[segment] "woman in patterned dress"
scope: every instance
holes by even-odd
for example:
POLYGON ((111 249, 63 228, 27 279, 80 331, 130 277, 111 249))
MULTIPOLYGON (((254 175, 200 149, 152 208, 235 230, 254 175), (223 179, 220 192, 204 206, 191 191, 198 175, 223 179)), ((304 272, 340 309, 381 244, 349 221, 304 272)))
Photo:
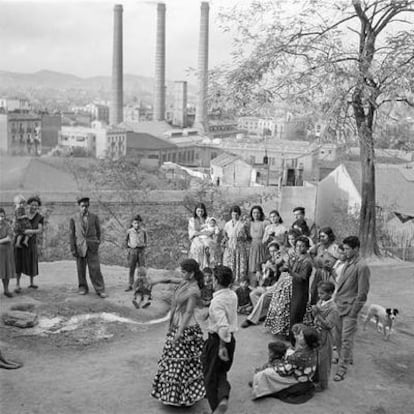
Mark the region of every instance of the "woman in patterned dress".
POLYGON ((260 265, 265 259, 265 246, 263 243, 263 238, 266 226, 264 219, 265 218, 263 210, 261 206, 257 205, 251 208, 250 215, 250 220, 251 218, 249 229, 251 240, 248 263, 249 273, 250 286, 255 287, 257 286, 257 279, 256 274, 257 270, 260 265))
POLYGON ((13 249, 12 243, 13 239, 13 231, 9 223, 7 223, 6 218, 5 210, 2 208, 0 208, 0 278, 2 281, 4 292, 5 297, 13 297, 9 290, 9 280, 15 277, 15 267, 13 249))
POLYGON ((280 246, 284 246, 286 244, 287 232, 286 227, 282 224, 283 220, 277 210, 273 210, 269 213, 269 217, 270 223, 265 228, 265 232, 263 238, 263 242, 265 246, 268 246, 271 242, 276 241, 280 246))
POLYGON ((298 324, 294 328, 295 332, 296 346, 293 352, 287 355, 284 362, 274 367, 267 368, 259 372, 254 375, 252 387, 253 395, 253 399, 269 396, 297 383, 307 383, 311 382, 316 371, 317 361, 317 349, 319 345, 319 335, 315 329, 298 324))
POLYGON ((181 406, 191 406, 205 397, 205 391, 201 355, 203 347, 203 335, 200 327, 194 317, 194 310, 201 297, 200 291, 204 283, 203 274, 200 270, 198 263, 193 259, 186 259, 181 264, 181 269, 184 279, 178 286, 174 293, 171 307, 170 324, 162 354, 158 364, 158 371, 153 382, 151 395, 166 405, 181 406))
POLYGON ((288 242, 289 246, 285 251, 283 258, 284 264, 280 265, 283 270, 277 283, 272 297, 265 323, 265 327, 270 328, 271 333, 275 335, 288 336, 290 327, 290 308, 292 297, 292 279, 287 270, 287 264, 291 261, 295 260, 295 246, 296 240, 300 235, 300 233, 292 228, 288 233, 288 242))
POLYGON ((228 267, 232 270, 235 282, 239 282, 243 277, 247 276, 248 254, 247 245, 249 238, 246 221, 241 219, 241 210, 239 206, 233 206, 230 211, 231 216, 231 220, 226 223, 223 230, 223 240, 222 244, 224 248, 223 259, 223 265, 228 267))
POLYGON ((20 280, 22 273, 30 277, 30 281, 29 288, 36 289, 39 287, 34 284, 34 277, 39 274, 38 265, 38 253, 37 238, 43 232, 44 218, 39 212, 39 209, 41 205, 41 199, 37 196, 33 196, 28 199, 27 203, 29 207, 29 212, 28 216, 32 227, 32 229, 25 230, 25 233, 30 235, 28 247, 24 246, 14 249, 16 272, 16 287, 15 292, 20 293, 21 291, 20 280))

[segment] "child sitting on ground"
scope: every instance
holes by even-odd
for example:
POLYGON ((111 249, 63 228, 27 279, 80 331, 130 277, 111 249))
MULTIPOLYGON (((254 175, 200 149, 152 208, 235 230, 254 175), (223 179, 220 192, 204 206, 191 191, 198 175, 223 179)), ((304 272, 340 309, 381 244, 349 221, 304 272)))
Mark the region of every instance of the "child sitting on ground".
POLYGON ((210 305, 213 295, 214 290, 213 285, 213 272, 211 268, 207 267, 202 270, 202 271, 204 275, 204 286, 201 290, 201 303, 203 307, 207 307, 210 305))
POLYGON ((152 295, 151 297, 152 291, 152 285, 150 281, 147 276, 147 270, 143 267, 139 267, 137 273, 137 279, 135 280, 133 288, 134 292, 132 303, 137 309, 141 307, 141 308, 145 308, 151 305, 152 295), (136 300, 139 296, 139 301, 136 300))
POLYGON ((315 377, 315 381, 317 384, 315 391, 322 391, 328 388, 328 381, 330 373, 335 333, 339 320, 339 315, 337 307, 332 297, 335 290, 335 285, 331 282, 327 281, 323 281, 318 284, 317 288, 319 300, 316 305, 312 306, 312 314, 314 318, 314 324, 320 336, 320 347, 318 350, 318 365, 315 377))
POLYGON ((280 341, 276 341, 268 343, 268 361, 261 367, 255 369, 255 374, 266 369, 267 368, 274 367, 279 364, 283 363, 287 350, 287 346, 284 342, 280 341))
POLYGON ((250 297, 251 288, 249 285, 249 276, 245 276, 241 279, 239 287, 235 290, 238 300, 238 313, 245 314, 249 314, 253 308, 252 303, 250 297))
POLYGON ((30 235, 25 234, 25 230, 32 229, 31 224, 26 212, 25 206, 26 202, 25 198, 21 194, 14 196, 15 212, 15 217, 14 230, 16 235, 16 239, 15 246, 18 248, 22 248, 22 244, 28 248, 28 243, 30 235))

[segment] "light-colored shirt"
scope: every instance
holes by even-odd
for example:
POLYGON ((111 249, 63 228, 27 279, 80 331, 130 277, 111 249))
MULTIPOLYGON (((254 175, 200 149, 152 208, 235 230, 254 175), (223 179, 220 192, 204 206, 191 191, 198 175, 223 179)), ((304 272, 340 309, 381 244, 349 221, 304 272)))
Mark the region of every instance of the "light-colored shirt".
POLYGON ((146 231, 141 228, 137 230, 133 229, 135 228, 129 228, 127 232, 127 239, 128 247, 133 248, 142 247, 146 247, 147 243, 147 238, 146 231))
POLYGON ((213 298, 211 301, 209 309, 208 330, 211 333, 216 333, 219 335, 220 339, 227 343, 231 342, 231 334, 237 331, 238 326, 237 315, 237 296, 235 292, 228 288, 224 288, 213 293, 213 298))

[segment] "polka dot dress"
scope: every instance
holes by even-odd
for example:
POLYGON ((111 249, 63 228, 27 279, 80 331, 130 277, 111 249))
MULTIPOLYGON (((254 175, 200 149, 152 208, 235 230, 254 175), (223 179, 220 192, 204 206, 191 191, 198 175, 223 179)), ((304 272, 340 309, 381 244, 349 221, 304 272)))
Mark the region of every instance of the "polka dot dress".
POLYGON ((151 395, 163 403, 168 405, 181 406, 190 406, 194 404, 205 397, 205 391, 201 359, 201 354, 203 347, 203 337, 201 329, 197 324, 184 329, 182 336, 176 343, 173 343, 174 336, 178 328, 176 326, 168 332, 166 342, 160 359, 158 363, 158 371, 154 379, 152 389, 151 395))

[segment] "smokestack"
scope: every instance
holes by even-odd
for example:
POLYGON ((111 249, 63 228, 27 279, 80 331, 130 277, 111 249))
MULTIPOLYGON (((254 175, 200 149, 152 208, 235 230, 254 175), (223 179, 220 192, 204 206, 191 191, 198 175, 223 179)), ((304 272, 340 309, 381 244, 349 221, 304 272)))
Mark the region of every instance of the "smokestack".
POLYGON ((155 67, 154 101, 153 120, 157 121, 161 121, 165 119, 165 62, 166 58, 165 45, 165 25, 166 7, 164 3, 157 3, 157 21, 156 44, 155 67))
POLYGON ((123 5, 114 5, 114 21, 113 44, 113 55, 112 78, 112 95, 110 113, 110 125, 116 125, 123 121, 123 42, 122 31, 123 33, 122 21, 123 5))
POLYGON ((174 93, 174 103, 173 122, 173 126, 177 126, 181 128, 187 128, 187 81, 176 81, 174 85, 175 86, 174 93))
POLYGON ((208 113, 207 104, 208 82, 208 48, 209 26, 209 2, 201 2, 200 32, 198 58, 198 73, 199 79, 198 98, 196 106, 195 126, 207 132, 208 132, 208 113))

